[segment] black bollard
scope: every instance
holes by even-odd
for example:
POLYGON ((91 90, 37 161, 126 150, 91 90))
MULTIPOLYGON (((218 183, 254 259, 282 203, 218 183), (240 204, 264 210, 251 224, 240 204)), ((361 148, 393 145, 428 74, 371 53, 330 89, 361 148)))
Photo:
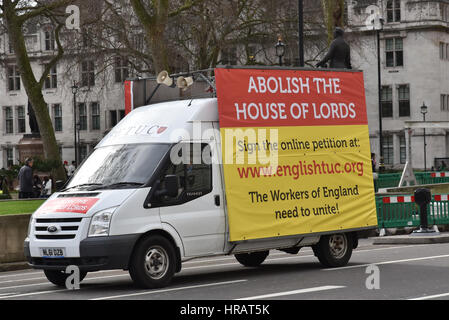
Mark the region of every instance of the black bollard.
POLYGON ((424 188, 420 189, 416 189, 414 195, 415 199, 415 203, 419 206, 420 210, 420 229, 413 232, 416 233, 432 233, 436 232, 432 229, 429 229, 428 224, 428 215, 427 208, 431 201, 431 193, 429 189, 425 189, 424 188))

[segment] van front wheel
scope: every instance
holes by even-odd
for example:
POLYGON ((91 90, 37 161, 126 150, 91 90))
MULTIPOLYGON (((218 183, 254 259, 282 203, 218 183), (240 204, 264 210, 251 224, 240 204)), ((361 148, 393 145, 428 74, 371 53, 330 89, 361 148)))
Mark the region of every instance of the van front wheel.
POLYGON ((344 233, 339 234, 327 235, 321 237, 320 241, 316 245, 312 246, 313 252, 318 258, 321 264, 325 267, 340 267, 345 266, 348 262, 352 254, 353 244, 352 238, 350 234, 344 233))
POLYGON ((268 255, 269 255, 269 251, 262 251, 260 252, 246 253, 240 254, 236 254, 235 257, 238 262, 244 266, 249 267, 256 267, 263 263, 268 255))
POLYGON ((176 255, 174 247, 169 240, 161 236, 150 236, 139 243, 136 248, 130 262, 129 269, 130 276, 136 285, 142 288, 159 288, 167 286, 170 282, 176 270, 176 255))

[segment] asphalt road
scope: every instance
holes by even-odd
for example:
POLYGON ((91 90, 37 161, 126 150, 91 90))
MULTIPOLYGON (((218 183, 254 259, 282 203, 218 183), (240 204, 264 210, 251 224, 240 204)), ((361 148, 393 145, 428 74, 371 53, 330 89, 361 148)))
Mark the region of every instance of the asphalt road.
POLYGON ((303 248, 298 255, 291 255, 274 250, 260 268, 244 268, 231 256, 216 257, 190 261, 183 264, 183 271, 175 276, 170 287, 154 290, 135 289, 127 271, 107 271, 90 273, 82 283, 80 290, 69 290, 56 287, 47 281, 42 271, 28 270, 0 273, 0 300, 128 300, 210 300, 252 300, 323 299, 327 300, 354 299, 372 300, 377 299, 399 300, 420 299, 428 300, 449 299, 449 244, 413 245, 372 245, 372 240, 361 240, 359 248, 355 250, 349 263, 345 268, 323 269, 309 247, 303 248), (378 270, 378 278, 373 278, 378 270), (367 281, 371 289, 366 288, 367 281))

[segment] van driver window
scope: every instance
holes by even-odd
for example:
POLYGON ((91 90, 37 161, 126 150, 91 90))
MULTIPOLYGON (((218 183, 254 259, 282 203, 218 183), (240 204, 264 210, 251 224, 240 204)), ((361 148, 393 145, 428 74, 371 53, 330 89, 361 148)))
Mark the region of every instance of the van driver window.
POLYGON ((181 148, 178 154, 183 160, 180 164, 174 164, 171 160, 167 168, 162 174, 161 179, 160 189, 166 188, 165 187, 163 179, 168 175, 175 175, 178 179, 179 188, 177 197, 171 197, 165 196, 160 199, 157 199, 157 204, 160 206, 181 204, 195 199, 204 196, 212 191, 212 167, 210 159, 210 146, 207 144, 199 144, 201 145, 190 144, 181 148), (186 152, 189 154, 182 154, 182 152, 186 152))

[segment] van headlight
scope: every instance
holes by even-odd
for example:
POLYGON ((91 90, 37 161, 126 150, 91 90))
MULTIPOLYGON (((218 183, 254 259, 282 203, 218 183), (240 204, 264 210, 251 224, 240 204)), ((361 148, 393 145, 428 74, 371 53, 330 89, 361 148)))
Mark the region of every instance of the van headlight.
POLYGON ((113 214, 116 208, 113 208, 105 210, 99 212, 94 215, 93 216, 91 220, 88 235, 88 237, 107 236, 109 235, 110 223, 112 219, 113 214))

